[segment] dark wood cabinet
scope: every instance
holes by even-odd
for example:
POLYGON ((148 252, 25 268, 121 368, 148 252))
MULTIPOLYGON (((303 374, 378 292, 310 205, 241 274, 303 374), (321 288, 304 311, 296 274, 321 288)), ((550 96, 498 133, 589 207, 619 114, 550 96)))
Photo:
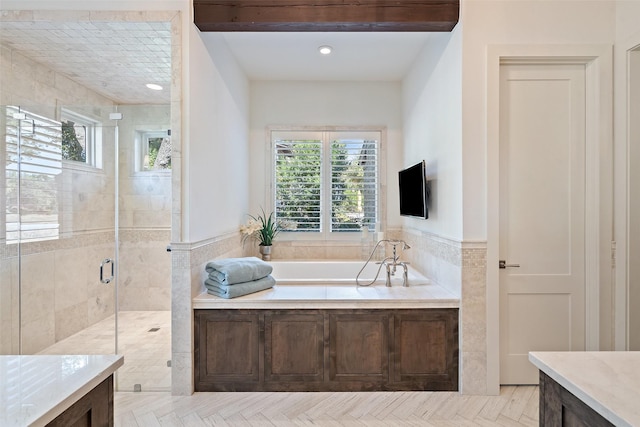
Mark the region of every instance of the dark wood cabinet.
POLYGON ((111 375, 50 422, 46 427, 114 427, 113 391, 113 375, 111 375))
POLYGON ((290 384, 295 383, 322 383, 324 376, 324 360, 323 344, 324 316, 317 312, 270 312, 264 314, 265 331, 264 362, 264 383, 272 383, 277 382, 290 384))
POLYGON ((195 310, 195 391, 352 391, 375 390, 458 390, 458 309, 421 309, 401 310, 367 309, 350 310, 340 309, 302 310, 195 310))
POLYGON ((594 410, 543 372, 541 370, 539 384, 540 388, 539 407, 539 426, 588 427, 613 427, 613 424, 608 421, 594 410))
POLYGON ((376 388, 374 384, 383 384, 388 382, 388 314, 371 312, 345 313, 335 313, 329 312, 329 382, 352 382, 356 388, 376 388), (359 387, 355 384, 361 383, 359 387))
POLYGON ((194 353, 196 376, 201 382, 216 384, 219 391, 251 391, 256 384, 261 383, 260 372, 260 355, 263 342, 262 323, 258 312, 243 310, 208 310, 195 312, 195 344, 194 353))
POLYGON ((417 389, 440 390, 451 390, 452 385, 458 383, 458 340, 457 311, 446 309, 434 309, 427 311, 411 311, 395 313, 392 318, 393 343, 391 357, 391 379, 396 389, 413 390, 417 389))

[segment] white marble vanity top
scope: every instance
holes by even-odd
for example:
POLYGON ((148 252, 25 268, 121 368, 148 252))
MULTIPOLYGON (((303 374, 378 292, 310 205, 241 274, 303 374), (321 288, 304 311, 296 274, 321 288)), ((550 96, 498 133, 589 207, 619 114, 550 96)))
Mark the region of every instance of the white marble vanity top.
POLYGON ((0 356, 0 426, 7 427, 43 426, 51 421, 112 374, 116 369, 123 365, 123 356, 119 355, 36 355, 34 356, 0 356))
POLYGON ((292 284, 280 285, 276 284, 274 288, 232 299, 226 299, 203 293, 193 299, 193 309, 220 309, 239 308, 260 309, 273 308, 294 309, 298 308, 315 309, 346 308, 350 309, 359 308, 389 308, 393 309, 404 308, 459 308, 459 297, 440 285, 432 284, 420 284, 407 287, 398 286, 386 287, 383 283, 368 287, 358 287, 354 284, 306 284, 296 285, 292 284))
POLYGON ((640 426, 640 352, 531 352, 528 359, 542 371, 613 424, 617 426, 640 426))

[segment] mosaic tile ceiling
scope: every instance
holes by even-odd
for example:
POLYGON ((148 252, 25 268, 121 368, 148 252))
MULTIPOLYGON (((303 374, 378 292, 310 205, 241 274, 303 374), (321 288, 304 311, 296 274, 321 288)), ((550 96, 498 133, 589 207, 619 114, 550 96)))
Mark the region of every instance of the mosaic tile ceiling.
POLYGON ((171 31, 169 22, 1 22, 0 27, 0 42, 20 52, 27 57, 44 64, 77 82, 121 104, 167 104, 170 100, 171 66, 171 31), (146 83, 154 83, 162 86, 164 91, 153 91, 146 87, 146 83))

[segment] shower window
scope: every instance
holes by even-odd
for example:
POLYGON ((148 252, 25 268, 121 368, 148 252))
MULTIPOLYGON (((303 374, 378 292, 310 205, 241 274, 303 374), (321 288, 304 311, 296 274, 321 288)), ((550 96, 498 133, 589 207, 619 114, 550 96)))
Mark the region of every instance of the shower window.
POLYGON ((64 160, 71 161, 96 167, 101 167, 99 151, 100 145, 100 133, 97 131, 100 127, 100 123, 76 112, 62 108, 61 113, 62 151, 62 157, 64 160))
POLYGON ((378 157, 381 135, 380 131, 272 131, 272 137, 276 219, 296 224, 291 235, 305 233, 305 238, 313 237, 314 233, 318 238, 331 239, 351 238, 363 228, 373 230, 378 219, 378 176, 379 162, 378 157))
POLYGON ((138 141, 136 154, 137 158, 137 171, 158 171, 171 169, 171 143, 169 131, 164 130, 162 131, 138 131, 137 138, 138 141))

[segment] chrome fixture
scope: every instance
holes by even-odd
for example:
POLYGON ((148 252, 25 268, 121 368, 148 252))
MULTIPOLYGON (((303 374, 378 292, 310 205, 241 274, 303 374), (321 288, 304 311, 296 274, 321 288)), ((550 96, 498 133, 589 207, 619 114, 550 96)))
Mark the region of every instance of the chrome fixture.
POLYGON ((369 286, 375 283, 383 266, 386 266, 386 286, 391 288, 391 276, 395 275, 397 267, 400 266, 403 268, 403 287, 408 287, 408 262, 402 262, 399 260, 398 245, 402 251, 411 248, 404 240, 386 239, 377 242, 369 257, 356 277, 356 282, 357 286, 369 286), (377 249, 382 243, 386 243, 392 246, 392 256, 386 257, 381 261, 375 263, 380 265, 377 270, 375 278, 370 283, 362 284, 359 281, 359 277, 371 260, 377 249))
POLYGON ((513 268, 518 268, 521 266, 518 264, 507 264, 505 260, 499 260, 499 267, 500 269, 513 268))

